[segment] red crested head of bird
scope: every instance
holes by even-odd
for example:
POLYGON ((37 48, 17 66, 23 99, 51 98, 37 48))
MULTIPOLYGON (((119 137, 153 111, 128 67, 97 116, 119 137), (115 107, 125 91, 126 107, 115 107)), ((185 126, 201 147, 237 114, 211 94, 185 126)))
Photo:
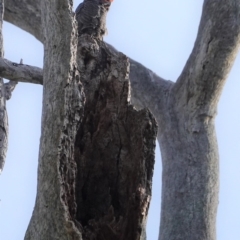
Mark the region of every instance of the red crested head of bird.
POLYGON ((111 3, 115 0, 99 0, 100 3, 104 5, 111 5, 111 3))
POLYGON ((107 3, 111 4, 114 0, 100 0, 101 3, 107 3))

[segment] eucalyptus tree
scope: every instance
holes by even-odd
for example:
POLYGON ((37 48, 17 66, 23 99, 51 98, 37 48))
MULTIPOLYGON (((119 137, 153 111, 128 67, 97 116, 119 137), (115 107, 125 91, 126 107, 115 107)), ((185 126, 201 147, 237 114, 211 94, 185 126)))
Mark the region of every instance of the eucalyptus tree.
POLYGON ((4 20, 8 21, 33 35, 44 44, 44 70, 22 64, 15 65, 10 61, 2 58, 0 62, 1 77, 14 81, 43 84, 43 102, 42 133, 39 153, 38 187, 35 209, 24 239, 145 239, 144 232, 148 208, 151 195, 151 183, 154 153, 154 138, 156 134, 156 125, 153 114, 158 124, 157 138, 161 149, 163 170, 161 221, 159 239, 163 240, 188 239, 201 239, 212 240, 216 239, 216 217, 218 201, 219 177, 219 160, 214 123, 217 106, 223 87, 238 52, 240 39, 240 0, 205 0, 203 4, 202 15, 194 47, 181 73, 176 82, 167 81, 137 62, 127 57, 108 44, 86 35, 78 36, 75 18, 72 12, 72 1, 66 0, 19 1, 9 0, 5 2, 4 20), (129 102, 131 89, 131 102, 135 108, 129 102))

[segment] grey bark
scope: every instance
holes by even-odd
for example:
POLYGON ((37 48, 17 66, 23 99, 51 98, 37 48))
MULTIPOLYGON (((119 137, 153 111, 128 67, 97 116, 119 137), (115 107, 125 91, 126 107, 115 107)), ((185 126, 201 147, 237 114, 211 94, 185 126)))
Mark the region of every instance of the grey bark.
POLYGON ((81 36, 78 47, 78 61, 80 76, 76 66, 77 33, 76 23, 72 15, 70 1, 55 0, 50 2, 42 1, 42 17, 44 40, 43 99, 42 130, 39 157, 38 180, 38 186, 35 206, 25 239, 82 239, 86 240, 101 239, 137 240, 145 239, 146 220, 151 196, 151 183, 153 174, 155 139, 157 132, 157 128, 155 120, 149 111, 143 110, 139 112, 130 105, 129 67, 127 57, 122 54, 112 54, 102 41, 89 35, 81 36), (79 80, 83 81, 86 100, 82 122, 84 98, 79 80))
MULTIPOLYGON (((162 98, 162 95, 156 90, 158 90, 164 93, 166 88, 169 84, 169 82, 158 76, 149 69, 148 69, 141 64, 129 58, 130 66, 130 78, 132 86, 132 93, 131 100, 136 107, 141 108, 148 107, 152 109, 158 108, 158 100, 162 98), (156 99, 155 100, 152 106, 152 98, 156 99), (154 97, 152 92, 152 91, 154 91, 154 97), (144 97, 144 100, 141 98, 144 97)), ((5 7, 5 11, 4 20, 9 22, 28 32, 37 38, 41 42, 43 42, 43 36, 41 26, 40 6, 39 1, 29 0, 22 1, 14 0, 8 0, 5 7)), ((110 51, 114 54, 118 52, 114 47, 107 43, 106 44, 110 51)), ((27 81, 31 82, 30 78, 24 78, 28 80, 27 81)), ((16 71, 16 78, 19 78, 16 71)), ((154 111, 155 116, 157 116, 154 111)))
MULTIPOLYGON (((0 100, 0 114, 1 112, 0 119, 0 175, 2 171, 5 163, 6 154, 7 150, 7 146, 8 140, 7 142, 8 136, 8 122, 6 108, 4 89, 4 83, 2 78, 0 78, 0 95, 1 93, 0 100)), ((3 42, 2 29, 4 10, 4 1, 2 0, 0 2, 0 55, 3 56, 3 42)))
POLYGON ((30 223, 25 236, 25 240, 36 239, 82 239, 81 234, 75 224, 73 213, 75 206, 75 188, 76 164, 74 160, 74 143, 76 134, 82 114, 82 108, 84 100, 76 63, 77 33, 77 26, 71 11, 72 6, 71 1, 65 0, 52 0, 54 1, 43 0, 41 3, 44 40, 43 98, 42 127, 39 155, 38 180, 36 203, 30 223))
MULTIPOLYGON (((159 240, 181 239, 205 239, 212 240, 216 239, 215 228, 219 179, 217 142, 215 134, 214 123, 218 101, 225 82, 239 48, 240 26, 240 1, 224 0, 205 0, 198 35, 192 52, 183 70, 176 83, 165 81, 140 64, 131 60, 130 71, 132 94, 131 101, 139 108, 148 107, 154 114, 159 125, 158 138, 161 150, 163 165, 162 210, 159 240)), ((15 24, 37 36, 41 36, 41 29, 37 26, 32 26, 28 23, 27 18, 23 17, 15 24)), ((24 5, 14 2, 20 6, 16 15, 22 15, 24 5)), ((14 22, 17 17, 8 12, 8 21, 14 22)), ((37 11, 38 7, 34 3, 32 7, 33 11, 37 11)), ((14 0, 8 0, 9 10, 14 0)), ((31 7, 31 1, 27 0, 26 4, 31 7)), ((109 51, 115 52, 114 48, 109 47, 109 51)), ((41 37, 36 37, 41 40, 41 37)))
POLYGON ((106 24, 106 19, 107 13, 111 4, 104 0, 103 1, 99 0, 85 0, 81 3, 80 3, 75 12, 77 21, 78 23, 78 33, 81 34, 86 33, 102 40, 107 31, 106 24))
POLYGON ((24 65, 26 64, 12 62, 6 59, 2 58, 0 58, 0 73, 1 77, 5 78, 9 80, 20 82, 24 82, 38 84, 43 84, 43 74, 42 69, 39 68, 34 66, 24 65))
MULTIPOLYGON (((14 82, 4 83, 3 78, 0 78, 0 175, 3 170, 3 169, 5 162, 8 144, 8 119, 6 107, 6 100, 10 100, 12 92, 16 86, 17 82, 14 82)), ((3 43, 2 28, 4 12, 4 0, 0 0, 0 57, 3 57, 4 53, 3 43)), ((1 74, 0 72, 1 77, 5 77, 1 74)), ((1 68, 0 71, 1 73, 1 68)))

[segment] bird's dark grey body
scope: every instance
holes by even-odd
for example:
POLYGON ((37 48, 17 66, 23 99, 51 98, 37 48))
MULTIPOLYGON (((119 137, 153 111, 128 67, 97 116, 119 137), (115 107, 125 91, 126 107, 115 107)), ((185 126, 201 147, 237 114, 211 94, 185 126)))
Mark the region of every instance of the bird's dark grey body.
POLYGON ((102 39, 103 36, 106 32, 106 17, 109 5, 110 4, 104 4, 103 1, 99 0, 85 0, 77 7, 76 12, 76 17, 78 24, 78 31, 79 35, 86 33, 97 38, 102 39))

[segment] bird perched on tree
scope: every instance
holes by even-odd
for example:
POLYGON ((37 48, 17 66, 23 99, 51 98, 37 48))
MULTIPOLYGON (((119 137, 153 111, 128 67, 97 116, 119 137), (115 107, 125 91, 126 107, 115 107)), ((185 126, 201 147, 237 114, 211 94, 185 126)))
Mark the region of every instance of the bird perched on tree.
POLYGON ((105 35, 107 30, 106 27, 106 16, 110 6, 113 1, 114 0, 84 0, 77 8, 75 12, 76 13, 76 17, 78 24, 78 34, 80 35, 85 33, 102 40, 104 33, 105 35))

